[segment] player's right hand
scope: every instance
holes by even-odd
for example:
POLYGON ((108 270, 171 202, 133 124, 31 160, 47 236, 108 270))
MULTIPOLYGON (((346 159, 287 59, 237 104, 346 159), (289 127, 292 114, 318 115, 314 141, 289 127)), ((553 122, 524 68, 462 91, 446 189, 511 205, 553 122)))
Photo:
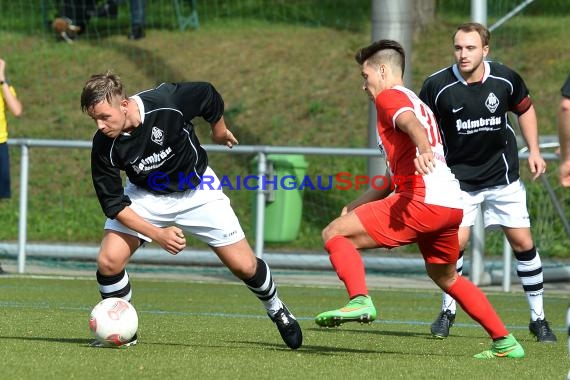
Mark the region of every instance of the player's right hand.
POLYGON ((186 240, 183 231, 179 228, 175 226, 169 226, 171 227, 162 228, 155 240, 160 246, 172 255, 176 255, 186 247, 186 240))
POLYGON ((418 155, 414 160, 414 165, 416 170, 416 174, 426 175, 431 173, 434 169, 435 165, 435 161, 433 153, 431 152, 425 152, 418 155))

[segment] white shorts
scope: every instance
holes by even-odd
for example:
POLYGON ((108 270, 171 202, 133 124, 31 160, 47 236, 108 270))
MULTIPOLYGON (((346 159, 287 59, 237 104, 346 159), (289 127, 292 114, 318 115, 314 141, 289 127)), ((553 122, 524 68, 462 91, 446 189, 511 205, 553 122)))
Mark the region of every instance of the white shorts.
MULTIPOLYGON (((129 207, 148 222, 159 227, 165 227, 175 225, 207 244, 214 247, 226 246, 242 240, 245 236, 238 219, 231 206, 229 198, 224 194, 219 185, 219 180, 212 169, 208 167, 204 174, 212 184, 201 189, 199 185, 197 190, 190 190, 162 195, 154 194, 132 184, 128 183, 125 189, 125 194, 129 196, 132 203, 129 207)), ((104 228, 136 236, 148 242, 153 241, 150 238, 126 227, 116 219, 107 219, 104 228)))
POLYGON ((462 198, 464 205, 464 215, 460 227, 469 227, 474 225, 478 210, 480 204, 483 215, 484 227, 502 226, 513 228, 530 228, 530 221, 526 201, 526 191, 523 183, 519 180, 507 185, 498 186, 472 192, 462 192, 462 198))

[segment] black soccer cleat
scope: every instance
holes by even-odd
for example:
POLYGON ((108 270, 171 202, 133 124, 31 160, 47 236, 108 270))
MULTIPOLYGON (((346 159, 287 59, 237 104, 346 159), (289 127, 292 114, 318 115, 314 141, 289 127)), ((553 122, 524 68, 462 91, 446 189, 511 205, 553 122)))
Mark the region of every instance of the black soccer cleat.
POLYGON ((455 318, 455 314, 454 314, 449 310, 443 310, 438 316, 431 326, 431 333, 435 338, 443 339, 449 336, 449 329, 453 326, 455 318))
POLYGON ((557 339, 555 335, 551 329, 548 322, 544 319, 538 319, 535 321, 531 321, 529 324, 529 330, 536 338, 538 342, 553 343, 557 341, 557 339))
POLYGON ((283 307, 273 316, 268 314, 271 320, 276 324, 280 334, 283 340, 289 348, 294 349, 299 348, 302 344, 302 331, 297 321, 294 316, 290 312, 284 304, 283 307))

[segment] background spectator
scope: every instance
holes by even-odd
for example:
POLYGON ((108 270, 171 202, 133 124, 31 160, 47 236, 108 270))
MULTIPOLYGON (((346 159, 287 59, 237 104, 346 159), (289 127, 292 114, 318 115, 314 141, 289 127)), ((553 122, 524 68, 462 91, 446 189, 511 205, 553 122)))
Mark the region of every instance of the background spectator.
MULTIPOLYGON (((6 113, 6 109, 9 109, 12 114, 17 117, 21 115, 22 111, 22 105, 16 96, 16 92, 13 86, 10 85, 6 78, 5 72, 6 64, 4 60, 0 57, 0 198, 11 198, 10 179, 9 152, 7 143, 8 135, 8 127, 6 113)), ((0 265, 0 273, 4 272, 0 265)))
POLYGON ((570 74, 561 89, 562 100, 561 98, 558 116, 558 128, 560 147, 560 164, 559 168, 560 180, 561 185, 565 187, 570 187, 570 74))
MULTIPOLYGON (((128 38, 131 39, 142 39, 145 35, 144 31, 145 23, 145 0, 130 0, 131 28, 128 38)), ((96 13, 96 17, 102 17, 117 18, 119 4, 124 1, 118 0, 106 0, 104 4, 98 7, 96 13)))

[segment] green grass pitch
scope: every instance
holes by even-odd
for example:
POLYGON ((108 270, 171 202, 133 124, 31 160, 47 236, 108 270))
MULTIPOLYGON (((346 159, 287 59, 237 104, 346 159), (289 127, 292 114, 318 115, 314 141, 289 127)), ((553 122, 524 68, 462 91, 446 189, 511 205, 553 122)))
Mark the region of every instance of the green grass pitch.
POLYGON ((523 345, 527 353, 525 359, 475 360, 472 355, 488 348, 490 341, 484 331, 460 310, 450 338, 438 341, 429 336, 429 325, 437 313, 440 300, 439 292, 432 290, 396 290, 376 289, 371 291, 381 319, 369 325, 349 324, 333 329, 321 329, 314 324, 313 317, 322 310, 343 306, 346 296, 342 287, 280 286, 280 294, 299 320, 304 332, 304 345, 294 352, 286 347, 260 304, 241 283, 223 280, 219 283, 180 281, 159 281, 131 278, 134 292, 133 302, 139 313, 139 345, 125 349, 99 349, 86 347, 91 340, 88 324, 90 309, 100 300, 94 278, 3 276, 0 281, 0 377, 7 379, 206 379, 434 379, 438 378, 479 379, 564 379, 570 367, 565 328, 565 314, 570 299, 567 294, 551 293, 545 297, 547 316, 559 338, 556 344, 536 343, 528 333, 528 306, 522 293, 488 293, 489 298, 507 325, 523 345))

